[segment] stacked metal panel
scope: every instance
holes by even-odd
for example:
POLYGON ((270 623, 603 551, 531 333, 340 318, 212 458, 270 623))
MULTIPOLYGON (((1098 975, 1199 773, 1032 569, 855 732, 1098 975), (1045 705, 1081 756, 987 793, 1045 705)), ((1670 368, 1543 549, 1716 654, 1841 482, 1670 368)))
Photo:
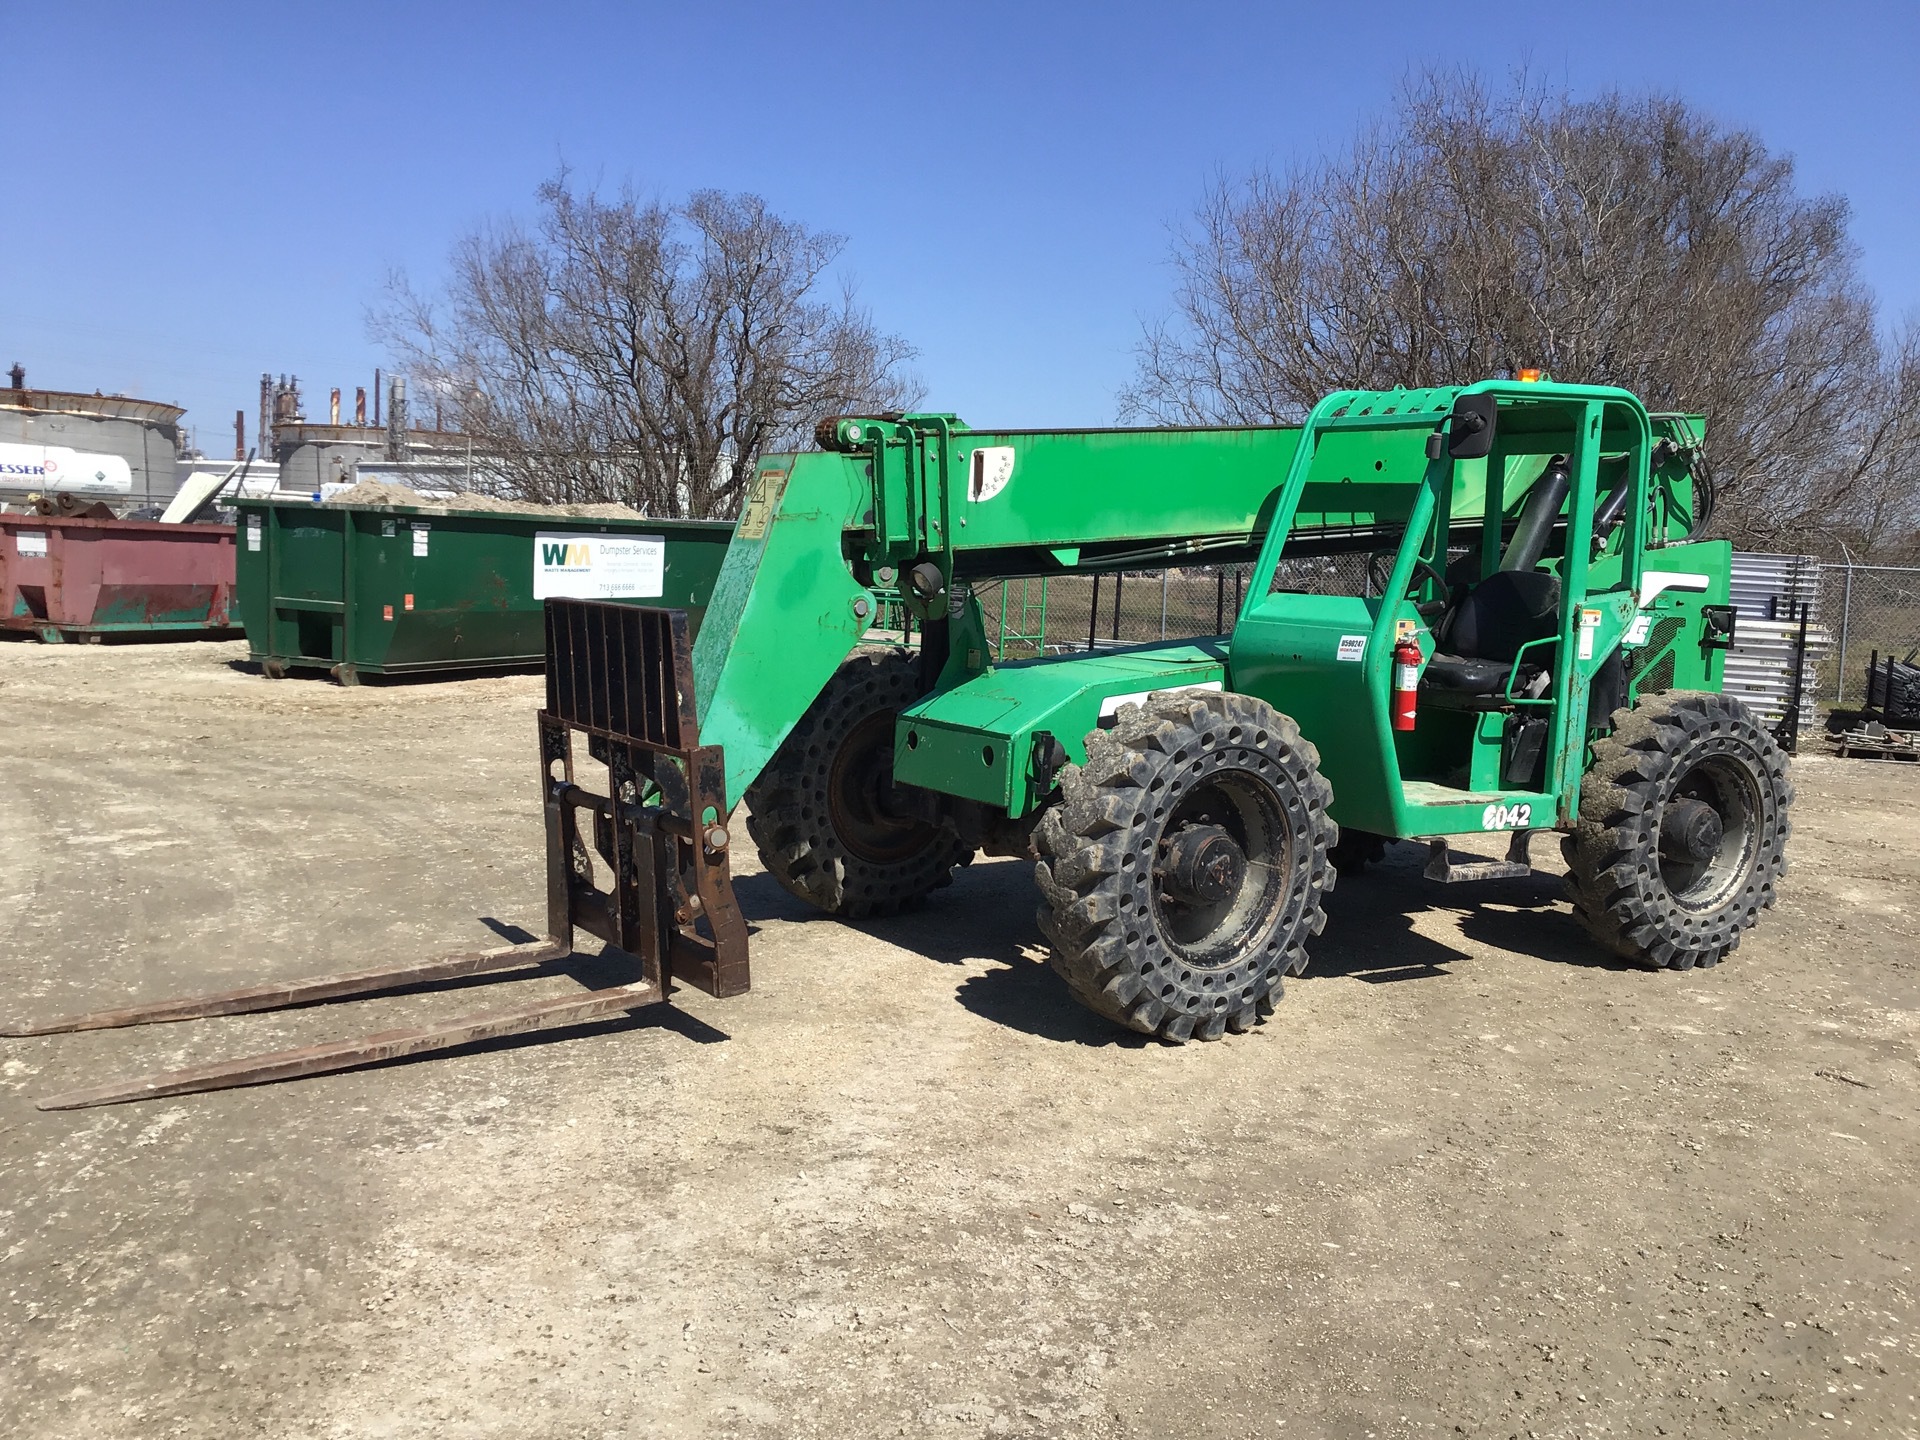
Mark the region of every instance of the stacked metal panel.
POLYGON ((1804 604, 1810 608, 1810 621, 1818 621, 1821 573, 1820 562, 1813 556, 1751 552, 1734 552, 1731 575, 1731 601, 1739 612, 1739 622, 1789 619, 1798 612, 1791 607, 1804 604))
POLYGON ((1725 659, 1724 691, 1743 700, 1770 726, 1784 719, 1793 689, 1801 607, 1807 610, 1806 650, 1801 678, 1800 725, 1807 730, 1817 724, 1815 671, 1832 644, 1819 613, 1820 567, 1816 557, 1736 551, 1732 562, 1731 599, 1738 612, 1735 640, 1725 659))

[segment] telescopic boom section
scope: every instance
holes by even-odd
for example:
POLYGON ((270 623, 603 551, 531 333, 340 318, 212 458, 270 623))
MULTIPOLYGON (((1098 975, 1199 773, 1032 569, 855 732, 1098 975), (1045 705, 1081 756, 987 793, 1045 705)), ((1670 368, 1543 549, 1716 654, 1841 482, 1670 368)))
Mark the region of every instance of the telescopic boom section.
MULTIPOLYGON (((702 623, 694 654, 698 712, 707 738, 725 751, 727 800, 736 803, 813 700, 868 631, 882 599, 902 604, 921 630, 934 684, 946 667, 986 659, 952 632, 969 624, 970 585, 1007 576, 1083 573, 1253 559, 1299 443, 1297 427, 975 432, 950 415, 834 418, 818 428, 823 451, 763 458, 702 623)), ((1370 483, 1341 496, 1340 523, 1371 524, 1370 483)))

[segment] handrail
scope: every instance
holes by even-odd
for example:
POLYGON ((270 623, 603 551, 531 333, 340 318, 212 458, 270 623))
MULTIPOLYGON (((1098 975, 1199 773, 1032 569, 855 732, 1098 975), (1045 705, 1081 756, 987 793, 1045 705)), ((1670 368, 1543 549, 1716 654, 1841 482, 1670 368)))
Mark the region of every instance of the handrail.
POLYGON ((1552 706, 1555 700, 1550 696, 1531 698, 1516 697, 1511 691, 1519 669, 1522 657, 1527 650, 1535 646, 1548 645, 1558 646, 1562 638, 1556 635, 1523 643, 1516 652, 1513 663, 1508 672, 1503 698, 1509 703, 1521 706, 1552 706))

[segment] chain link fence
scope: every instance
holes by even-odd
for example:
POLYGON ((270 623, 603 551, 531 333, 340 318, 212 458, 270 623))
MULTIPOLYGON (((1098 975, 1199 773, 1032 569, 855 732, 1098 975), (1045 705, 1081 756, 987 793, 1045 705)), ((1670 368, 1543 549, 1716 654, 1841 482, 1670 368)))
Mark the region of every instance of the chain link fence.
MULTIPOLYGON (((1232 629, 1244 600, 1252 565, 1236 564, 1108 574, 1019 578, 993 582, 976 589, 997 659, 1010 660, 1194 636, 1223 634, 1232 629)), ((1385 574, 1377 561, 1370 572, 1366 554, 1282 560, 1277 569, 1273 590, 1334 595, 1375 595, 1385 574)))
POLYGON ((1866 675, 1872 656, 1910 662, 1920 650, 1920 568, 1823 564, 1820 568, 1820 596, 1817 614, 1831 641, 1819 673, 1819 695, 1840 708, 1856 708, 1865 703, 1866 675))

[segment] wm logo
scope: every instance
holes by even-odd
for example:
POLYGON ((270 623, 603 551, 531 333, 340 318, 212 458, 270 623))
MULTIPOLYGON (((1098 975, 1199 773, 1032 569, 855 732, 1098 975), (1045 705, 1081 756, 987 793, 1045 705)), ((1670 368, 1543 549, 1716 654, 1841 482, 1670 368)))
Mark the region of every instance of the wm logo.
POLYGON ((582 542, 550 542, 542 541, 541 546, 542 563, 548 567, 591 567, 591 546, 582 542))

